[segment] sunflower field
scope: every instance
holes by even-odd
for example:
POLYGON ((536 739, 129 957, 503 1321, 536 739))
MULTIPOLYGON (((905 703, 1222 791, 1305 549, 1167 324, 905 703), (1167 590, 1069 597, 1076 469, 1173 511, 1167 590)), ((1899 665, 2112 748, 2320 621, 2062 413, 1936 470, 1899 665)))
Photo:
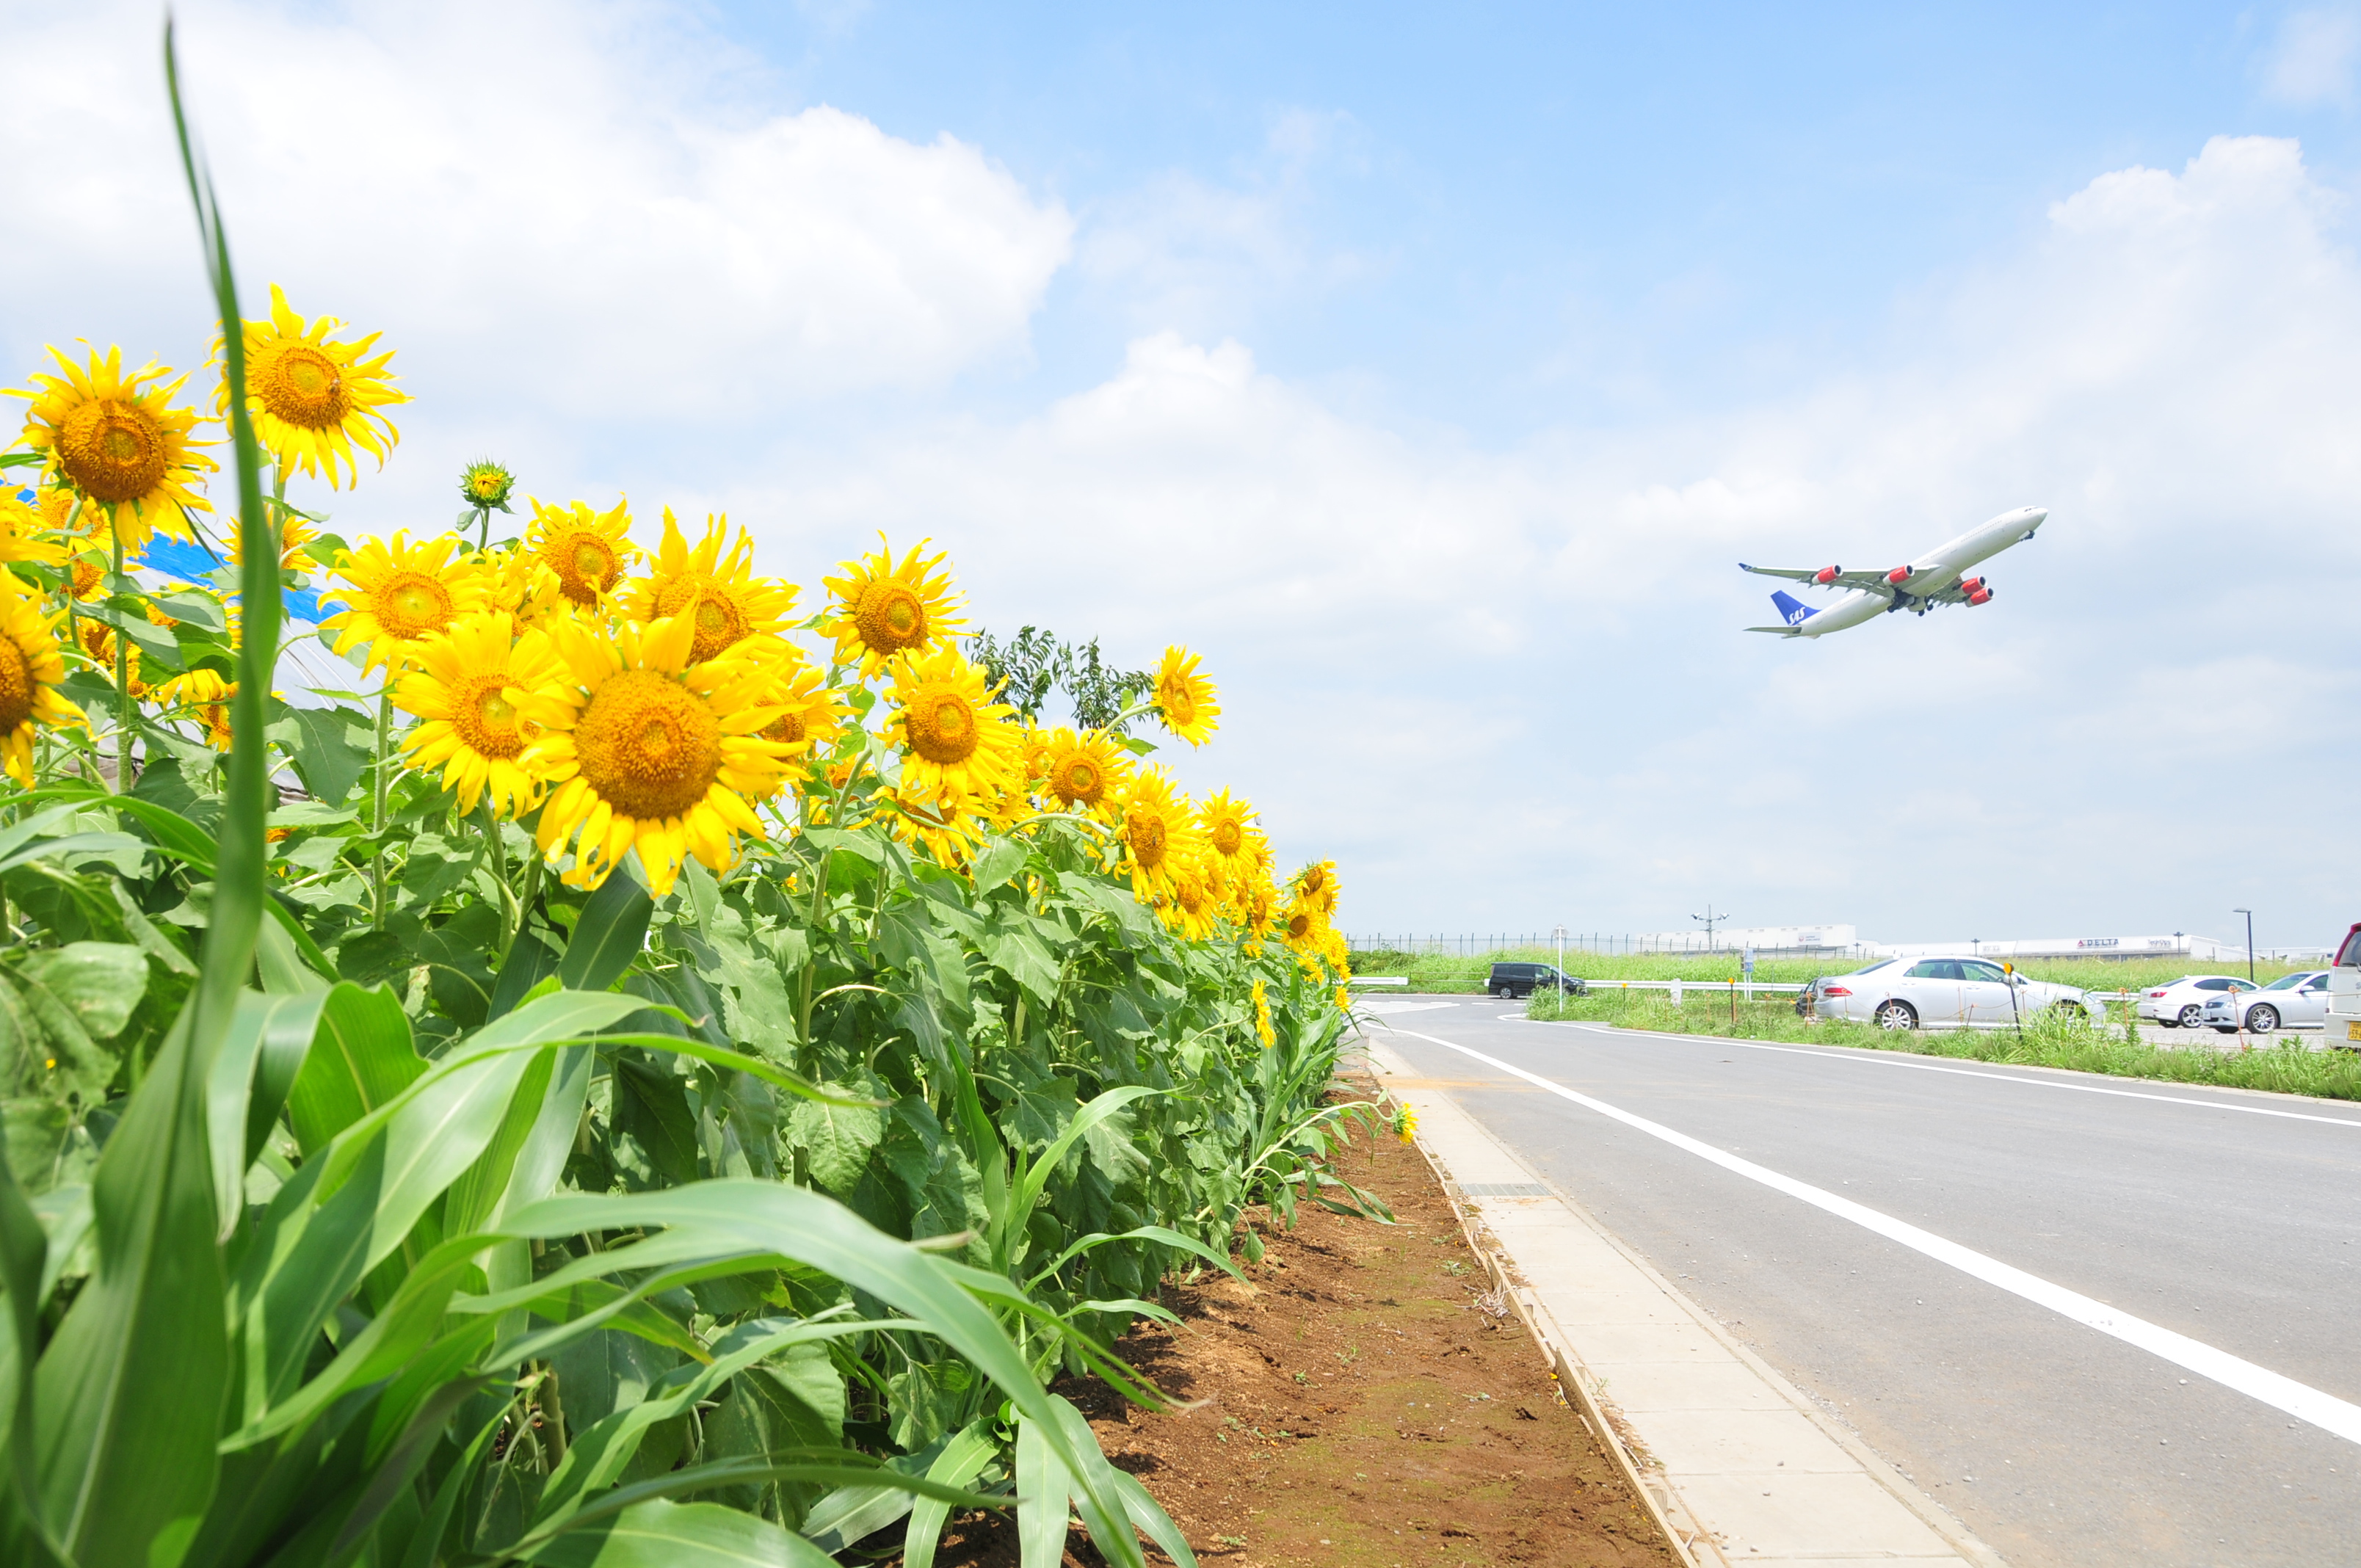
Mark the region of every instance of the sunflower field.
POLYGON ((1202 746, 1221 712, 1195 658, 1169 651, 1151 694, 1088 732, 1019 723, 962 651, 961 603, 939 554, 856 553, 812 592, 760 573, 749 532, 606 502, 534 500, 495 462, 466 466, 455 527, 346 543, 323 506, 392 458, 402 403, 391 349, 272 292, 260 318, 243 316, 218 211, 183 128, 181 148, 222 322, 202 403, 179 372, 83 346, 27 375, 0 510, 0 1270, 5 1560, 68 1564, 813 1563, 897 1525, 905 1562, 925 1565, 955 1509, 1012 1508, 1027 1565, 1058 1563, 1075 1519, 1112 1563, 1190 1551, 1141 1484, 1109 1465, 1054 1377, 1093 1372, 1151 1408, 1163 1401, 1106 1350, 1171 1274, 1259 1255, 1246 1211, 1315 1202, 1384 1216, 1325 1168, 1347 1113, 1324 1097, 1347 1019, 1332 864, 1278 879, 1254 810, 1226 792, 1192 803, 1132 727, 1202 746))

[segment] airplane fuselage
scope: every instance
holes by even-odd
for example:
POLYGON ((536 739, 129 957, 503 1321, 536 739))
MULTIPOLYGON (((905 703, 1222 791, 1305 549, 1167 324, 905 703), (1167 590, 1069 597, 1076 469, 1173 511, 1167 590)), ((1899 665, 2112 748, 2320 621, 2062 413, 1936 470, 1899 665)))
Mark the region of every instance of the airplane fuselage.
POLYGON ((1909 576, 1888 593, 1855 588, 1794 627, 1796 634, 1811 638, 1853 627, 1893 610, 1914 608, 1921 594, 1930 594, 1952 587, 1965 578, 1973 567, 2018 543, 2032 538, 2048 515, 2046 509, 2026 506, 2003 514, 1908 563, 1909 576))

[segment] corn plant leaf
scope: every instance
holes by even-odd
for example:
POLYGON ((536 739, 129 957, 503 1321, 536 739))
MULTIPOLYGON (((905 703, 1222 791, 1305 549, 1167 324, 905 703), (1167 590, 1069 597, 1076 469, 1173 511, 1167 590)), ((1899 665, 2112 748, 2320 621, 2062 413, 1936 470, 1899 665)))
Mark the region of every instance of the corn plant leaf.
POLYGON ((711 1503, 678 1504, 657 1498, 630 1506, 612 1517, 553 1538, 522 1560, 552 1568, 838 1568, 834 1559, 811 1543, 755 1515, 711 1503))
POLYGON ((1054 1440, 1050 1423, 1055 1418, 1026 1418, 1018 1423, 1015 1447, 1016 1483, 1018 1495, 1016 1517, 1021 1568, 1060 1568, 1065 1555, 1073 1478, 1054 1440))
MULTIPOLYGON (((984 1470, 998 1451, 990 1420, 979 1420, 951 1437, 927 1471, 928 1479, 951 1486, 967 1486, 984 1470)), ((936 1498, 920 1498, 914 1501, 904 1540, 903 1568, 930 1568, 950 1510, 950 1506, 936 1498)))
POLYGON ((300 1062, 315 1036, 326 992, 287 996, 242 995, 229 1031, 211 1065, 207 1088, 207 1127, 217 1207, 224 1238, 235 1228, 244 1210, 244 1177, 260 1144, 254 1113, 258 1078, 263 1078, 260 1098, 269 1113, 261 1119, 261 1134, 265 1136, 294 1075, 289 1061, 300 1062), (267 1059, 271 1064, 267 1075, 260 1069, 267 1059))
POLYGON ((105 1146, 92 1186, 97 1266, 59 1327, 35 1373, 41 1517, 68 1552, 82 1563, 175 1563, 213 1497, 217 1464, 214 1443, 228 1365, 213 1179, 206 1137, 208 1053, 200 1048, 193 1000, 171 1031, 105 1146))
POLYGON ((604 992, 615 983, 643 948, 653 905, 646 889, 633 880, 627 870, 609 876, 591 895, 578 920, 556 970, 565 988, 571 991, 604 992))
MULTIPOLYGON (((1055 1421, 1048 1398, 1026 1360, 991 1313, 940 1260, 884 1234, 833 1201, 807 1190, 755 1180, 717 1179, 673 1191, 618 1197, 556 1196, 512 1216, 511 1230, 565 1236, 593 1226, 634 1223, 681 1228, 756 1246, 817 1267, 909 1314, 999 1387, 1017 1410, 1039 1423, 1055 1421)), ((1102 1551, 1125 1568, 1141 1568, 1137 1540, 1116 1540, 1111 1528, 1102 1551)), ((1120 1512, 1120 1502, 1085 1480, 1086 1517, 1112 1518, 1120 1512)), ((1074 1465, 1070 1434, 1052 1431, 1045 1434, 1063 1464, 1074 1465)))
POLYGON ((324 997, 316 1036, 287 1098, 289 1116, 300 1147, 309 1157, 361 1117, 388 1104, 428 1071, 428 1064, 414 1051, 410 1023, 391 989, 382 986, 368 990, 340 981, 324 997))

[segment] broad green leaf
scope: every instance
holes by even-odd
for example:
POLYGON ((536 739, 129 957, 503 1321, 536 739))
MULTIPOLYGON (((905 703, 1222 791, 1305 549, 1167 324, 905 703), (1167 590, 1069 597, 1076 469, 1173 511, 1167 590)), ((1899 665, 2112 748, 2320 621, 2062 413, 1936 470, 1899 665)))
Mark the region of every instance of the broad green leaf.
MULTIPOLYGON (((842 1106, 808 1102, 798 1103, 788 1117, 787 1141, 804 1150, 809 1173, 825 1187, 840 1193, 848 1193, 867 1166, 869 1157, 884 1135, 884 1120, 880 1110, 871 1105, 842 1106)), ((849 1098, 855 1092, 843 1085, 827 1084, 820 1087, 849 1098)))
POLYGON ((1005 837, 993 839, 972 861, 972 872, 974 886, 980 892, 988 891, 1004 883, 1024 867, 1031 853, 1030 846, 1020 839, 1005 837))
POLYGON ((19 972, 37 981, 69 1008, 87 1033, 95 1039, 111 1039, 121 1031, 145 992, 148 977, 147 956, 136 946, 83 940, 30 955, 23 961, 19 972))
POLYGON ((1016 1514, 1021 1568, 1059 1568, 1064 1560, 1071 1495, 1075 1488, 1074 1479, 1057 1442, 1052 1416, 1027 1417, 1018 1422, 1015 1448, 1015 1475, 1018 1497, 1016 1514))
POLYGON ((283 747, 313 800, 333 807, 344 806, 370 761, 370 746, 356 740, 355 729, 366 729, 368 720, 342 707, 291 707, 284 717, 269 728, 269 737, 283 747))

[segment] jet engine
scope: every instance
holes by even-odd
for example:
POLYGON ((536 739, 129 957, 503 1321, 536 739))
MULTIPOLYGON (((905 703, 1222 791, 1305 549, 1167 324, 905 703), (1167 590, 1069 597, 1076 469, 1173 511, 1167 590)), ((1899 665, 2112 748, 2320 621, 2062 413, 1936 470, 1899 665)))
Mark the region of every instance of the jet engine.
POLYGON ((1885 580, 1890 584, 1898 586, 1909 579, 1914 574, 1914 568, 1908 565, 1903 565, 1894 569, 1886 575, 1885 580))
POLYGON ((1993 591, 1989 587, 1980 584, 1967 594, 1966 601, 1969 606, 1979 606, 1990 601, 1993 596, 1993 591))
POLYGON ((1842 572, 1840 565, 1831 565, 1821 569, 1811 579, 1817 584, 1824 586, 1833 583, 1842 572))
POLYGON ((1984 587, 1984 582, 1982 576, 1963 579, 1958 584, 1959 592, 1971 595, 1984 587))

